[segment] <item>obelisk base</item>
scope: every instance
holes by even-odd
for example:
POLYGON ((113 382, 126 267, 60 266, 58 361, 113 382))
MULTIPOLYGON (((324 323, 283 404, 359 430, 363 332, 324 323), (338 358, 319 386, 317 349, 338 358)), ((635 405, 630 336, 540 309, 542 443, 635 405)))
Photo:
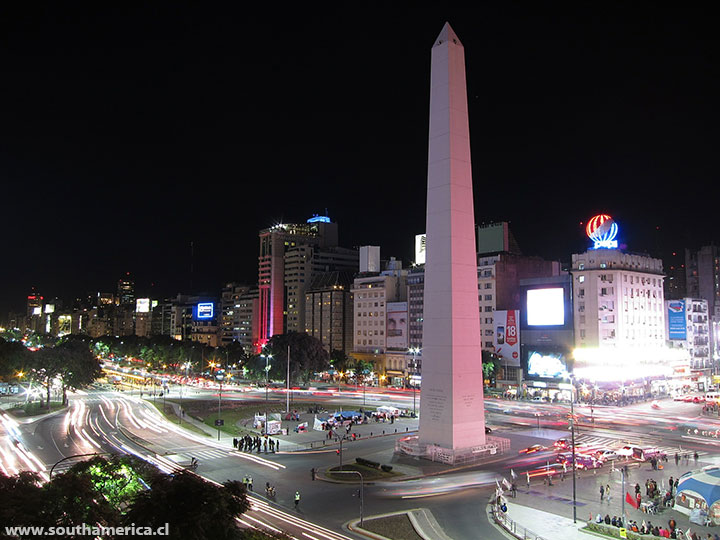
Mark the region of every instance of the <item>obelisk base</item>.
POLYGON ((454 465, 461 465, 485 461, 504 453, 510 449, 510 440, 505 438, 488 436, 486 444, 467 448, 455 449, 449 449, 433 444, 420 444, 417 434, 397 439, 395 451, 406 455, 427 459, 431 461, 454 465))

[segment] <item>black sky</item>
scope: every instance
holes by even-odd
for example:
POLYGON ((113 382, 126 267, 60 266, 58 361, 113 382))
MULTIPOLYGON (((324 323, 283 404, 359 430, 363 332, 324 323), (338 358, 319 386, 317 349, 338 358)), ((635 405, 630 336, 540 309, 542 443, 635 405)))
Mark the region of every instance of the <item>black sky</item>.
POLYGON ((602 211, 618 220, 626 249, 657 255, 718 240, 715 212, 720 84, 715 20, 702 11, 666 10, 652 6, 601 11, 598 4, 560 15, 535 12, 513 3, 464 11, 406 9, 254 12, 198 4, 194 7, 98 8, 94 11, 51 7, 1 13, 0 162, 5 249, 0 272, 0 310, 21 309, 32 286, 46 296, 69 297, 91 291, 112 290, 121 274, 131 271, 141 292, 151 289, 156 297, 190 291, 190 242, 194 249, 193 290, 216 291, 225 281, 255 281, 259 229, 280 221, 300 221, 326 209, 339 226, 342 245, 381 245, 383 255, 411 259, 413 236, 424 231, 430 47, 447 19, 465 46, 477 222, 508 220, 525 253, 563 260, 588 247, 579 223, 602 211))

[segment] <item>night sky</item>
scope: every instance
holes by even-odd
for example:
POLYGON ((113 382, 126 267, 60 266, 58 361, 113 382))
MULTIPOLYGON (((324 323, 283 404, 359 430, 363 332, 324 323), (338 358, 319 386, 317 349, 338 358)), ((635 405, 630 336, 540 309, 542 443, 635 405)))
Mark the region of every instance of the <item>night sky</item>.
POLYGON ((255 12, 211 4, 169 8, 39 8, 0 12, 0 126, 0 168, 4 250, 0 272, 0 311, 21 310, 32 286, 45 296, 67 298, 98 290, 113 291, 119 277, 130 271, 139 292, 159 298, 183 292, 218 291, 225 281, 257 281, 258 230, 280 222, 304 221, 314 213, 328 213, 339 225, 342 246, 381 245, 383 256, 412 260, 413 236, 424 231, 429 93, 430 48, 447 19, 465 46, 477 223, 508 220, 524 253, 567 261, 588 246, 581 223, 600 212, 611 214, 621 226, 620 241, 630 250, 659 256, 719 239, 715 218, 720 86, 716 21, 701 11, 665 10, 645 4, 642 10, 599 11, 600 4, 587 4, 587 10, 550 15, 502 5, 467 11, 366 9, 255 12))

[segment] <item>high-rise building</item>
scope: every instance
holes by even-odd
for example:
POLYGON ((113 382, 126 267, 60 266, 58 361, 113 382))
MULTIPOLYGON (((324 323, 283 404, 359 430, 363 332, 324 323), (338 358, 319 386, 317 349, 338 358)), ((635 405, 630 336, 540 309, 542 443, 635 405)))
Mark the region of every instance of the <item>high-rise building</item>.
POLYGON ((696 383, 700 383, 700 389, 704 391, 711 382, 712 368, 712 359, 710 353, 710 323, 707 300, 702 299, 685 298, 665 301, 666 315, 666 335, 671 346, 684 349, 689 352, 690 360, 691 379, 696 383))
POLYGON ((720 251, 716 245, 708 245, 696 250, 685 249, 686 297, 705 299, 708 304, 708 312, 711 324, 711 356, 716 362, 720 357, 720 251))
POLYGON ((252 352, 254 343, 258 341, 257 333, 259 312, 258 307, 258 288, 232 283, 228 283, 223 289, 221 295, 221 323, 221 335, 220 342, 222 346, 226 346, 233 342, 240 343, 248 354, 252 352))
POLYGON ((116 298, 119 305, 123 306, 126 305, 135 305, 135 286, 134 282, 130 277, 129 271, 125 276, 118 281, 116 298))
POLYGON ((577 347, 607 348, 645 350, 657 350, 665 347, 665 327, 662 261, 645 255, 624 253, 616 249, 598 249, 572 255, 575 338, 577 347))
POLYGON ((44 323, 42 311, 43 307, 43 297, 35 292, 31 293, 33 294, 27 296, 26 321, 27 328, 35 332, 44 332, 44 323))
POLYGON ((259 299, 259 345, 264 344, 271 336, 291 331, 304 331, 305 290, 314 273, 340 270, 358 270, 358 251, 338 247, 338 226, 325 216, 315 216, 303 224, 282 224, 260 231, 260 248, 258 277, 259 299))
POLYGON ((352 289, 354 272, 348 271, 335 271, 314 274, 305 294, 305 332, 319 340, 328 352, 337 350, 347 354, 352 351, 353 343, 353 298, 352 289))

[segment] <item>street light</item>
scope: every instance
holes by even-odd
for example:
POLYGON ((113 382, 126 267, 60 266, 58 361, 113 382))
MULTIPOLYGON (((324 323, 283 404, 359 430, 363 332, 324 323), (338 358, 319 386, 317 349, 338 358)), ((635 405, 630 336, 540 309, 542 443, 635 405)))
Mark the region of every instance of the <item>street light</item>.
POLYGON ((216 378, 219 382, 218 408, 218 414, 216 422, 218 429, 218 441, 220 441, 220 429, 222 422, 220 418, 221 408, 222 383, 225 374, 216 374, 216 378))
POLYGON ((183 396, 186 389, 187 382, 188 376, 188 371, 190 366, 190 362, 186 362, 183 366, 185 370, 185 380, 184 384, 181 384, 180 393, 180 407, 179 424, 183 423, 182 422, 182 417, 184 409, 183 408, 183 396))
POLYGON ((360 477, 360 527, 364 526, 363 525, 363 516, 364 494, 364 484, 362 474, 358 471, 344 471, 333 471, 333 474, 358 474, 360 477))
MULTIPOLYGON (((412 374, 415 375, 417 374, 417 354, 419 354, 421 350, 419 347, 414 347, 409 349, 413 355, 412 374)), ((416 415, 416 393, 417 387, 416 382, 411 380, 413 388, 413 417, 417 416, 416 415)))
POLYGON ((269 371, 270 367, 269 365, 269 361, 272 357, 272 354, 261 354, 260 357, 265 358, 266 364, 265 368, 266 376, 266 392, 265 409, 265 413, 264 428, 265 434, 267 434, 268 420, 268 408, 269 398, 268 394, 269 384, 269 371))
MULTIPOLYGON (((574 415, 575 385, 571 374, 568 376, 571 386, 570 393, 571 391, 570 400, 570 428, 571 432, 572 458, 572 463, 573 507, 573 522, 576 523, 576 515, 577 511, 576 504, 576 475, 575 452, 575 438, 574 415)), ((624 495, 624 488, 623 493, 624 495)))

